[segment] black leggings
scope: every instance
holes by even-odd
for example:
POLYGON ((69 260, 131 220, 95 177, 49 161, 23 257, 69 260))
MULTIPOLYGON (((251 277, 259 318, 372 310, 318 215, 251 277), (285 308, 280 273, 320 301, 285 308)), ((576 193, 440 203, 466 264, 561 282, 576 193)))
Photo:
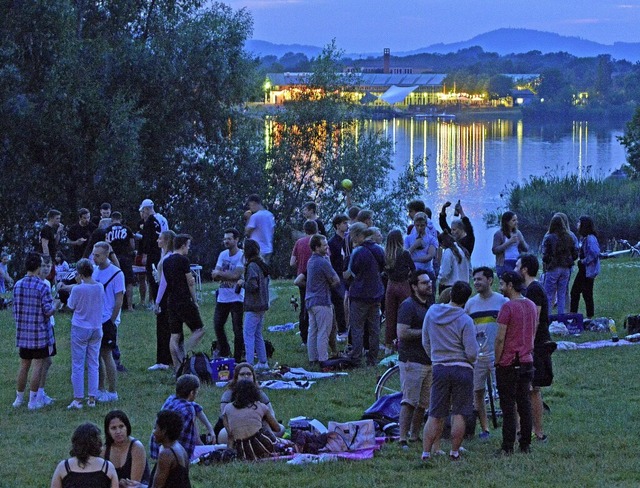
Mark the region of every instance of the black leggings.
POLYGON ((571 313, 577 313, 580 299, 580 295, 582 295, 584 299, 586 310, 586 316, 591 319, 594 315, 593 287, 595 278, 587 278, 585 267, 579 264, 578 272, 572 286, 570 294, 571 301, 570 302, 570 309, 571 313))

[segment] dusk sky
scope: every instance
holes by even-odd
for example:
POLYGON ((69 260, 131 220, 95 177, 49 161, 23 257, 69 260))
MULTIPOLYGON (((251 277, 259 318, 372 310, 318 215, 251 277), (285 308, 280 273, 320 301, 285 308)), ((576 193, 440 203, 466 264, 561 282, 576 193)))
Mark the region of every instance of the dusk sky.
POLYGON ((609 45, 616 41, 640 42, 640 0, 541 0, 533 1, 511 0, 278 0, 231 0, 224 2, 236 9, 246 7, 252 14, 254 21, 254 38, 280 44, 304 44, 322 47, 335 37, 338 47, 348 52, 378 52, 387 46, 393 51, 408 51, 440 42, 447 43, 467 40, 475 36, 501 27, 526 28, 579 37, 609 45))

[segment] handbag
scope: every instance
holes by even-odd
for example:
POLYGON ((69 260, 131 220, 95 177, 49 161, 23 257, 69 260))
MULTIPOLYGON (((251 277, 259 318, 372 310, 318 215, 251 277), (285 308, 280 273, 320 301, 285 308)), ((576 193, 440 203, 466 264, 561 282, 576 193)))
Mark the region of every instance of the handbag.
POLYGON ((375 447, 376 443, 375 438, 375 425, 373 420, 369 419, 342 423, 330 421, 328 425, 329 434, 327 440, 326 448, 330 451, 335 452, 351 451, 375 447))

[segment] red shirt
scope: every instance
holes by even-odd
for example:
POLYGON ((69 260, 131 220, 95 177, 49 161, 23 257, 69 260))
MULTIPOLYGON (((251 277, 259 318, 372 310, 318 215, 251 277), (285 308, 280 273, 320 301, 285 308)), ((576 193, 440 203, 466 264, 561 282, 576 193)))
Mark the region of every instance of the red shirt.
POLYGON ((296 258, 297 270, 297 275, 304 273, 306 274, 307 264, 312 254, 310 246, 310 241, 312 236, 308 235, 297 240, 294 246, 292 254, 296 258))
POLYGON ((533 363, 533 357, 532 355, 537 321, 537 309, 535 304, 530 300, 526 298, 510 300, 503 305, 499 312, 496 322, 507 326, 503 350, 500 358, 497 364, 501 366, 510 366, 515 359, 517 351, 521 363, 533 363))

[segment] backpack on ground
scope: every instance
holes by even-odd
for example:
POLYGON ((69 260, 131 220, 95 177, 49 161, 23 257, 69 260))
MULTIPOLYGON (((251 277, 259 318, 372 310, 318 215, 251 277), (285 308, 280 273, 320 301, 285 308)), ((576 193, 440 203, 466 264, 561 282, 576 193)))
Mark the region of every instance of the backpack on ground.
POLYGON ((212 384, 212 373, 213 373, 209 356, 203 352, 199 352, 189 355, 188 353, 187 355, 178 369, 176 376, 177 378, 185 374, 192 374, 197 376, 201 382, 208 384, 212 384))
POLYGON ((627 330, 628 335, 632 335, 640 332, 640 315, 630 315, 626 317, 624 322, 624 326, 627 330))

